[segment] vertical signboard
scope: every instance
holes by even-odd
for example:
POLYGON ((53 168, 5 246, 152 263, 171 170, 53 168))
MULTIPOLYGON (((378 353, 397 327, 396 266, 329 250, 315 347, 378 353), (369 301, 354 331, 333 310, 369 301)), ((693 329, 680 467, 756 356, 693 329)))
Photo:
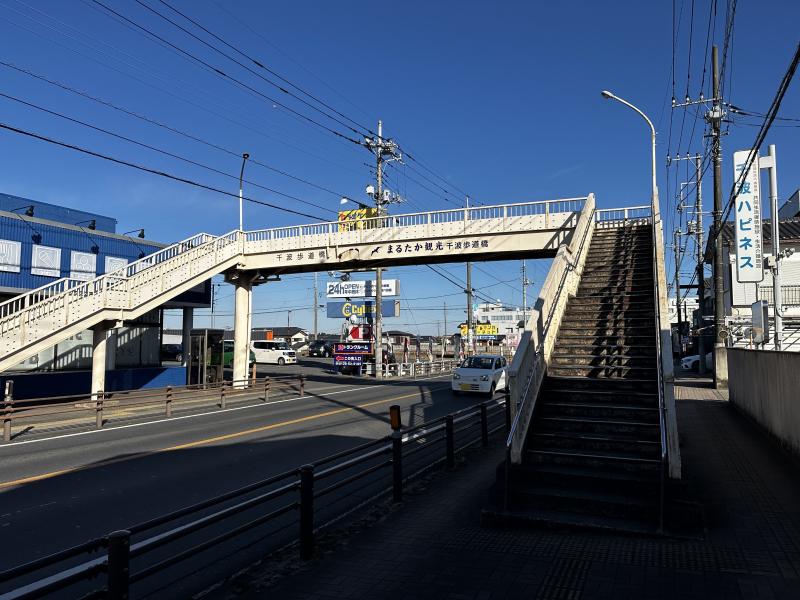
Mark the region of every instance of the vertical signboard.
MULTIPOLYGON (((734 213, 736 256, 736 277, 739 282, 763 282, 762 230, 759 179, 759 162, 757 156, 745 175, 738 194, 734 199, 734 213)), ((741 175, 746 166, 750 150, 734 152, 734 173, 735 181, 739 181, 741 175)))

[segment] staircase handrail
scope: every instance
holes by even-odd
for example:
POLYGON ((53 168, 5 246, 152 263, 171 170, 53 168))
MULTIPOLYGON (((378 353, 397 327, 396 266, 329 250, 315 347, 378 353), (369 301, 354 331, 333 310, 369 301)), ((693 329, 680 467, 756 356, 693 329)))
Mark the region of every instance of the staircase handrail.
POLYGON ((234 231, 221 236, 216 236, 206 233, 200 233, 161 249, 155 252, 107 273, 103 274, 89 280, 81 280, 65 277, 0 303, 0 321, 12 316, 24 309, 30 308, 42 303, 55 300, 59 296, 70 292, 76 294, 89 293, 99 289, 104 289, 106 280, 126 280, 148 268, 210 242, 216 240, 228 238, 238 232, 234 231))
POLYGON ((662 278, 665 282, 664 261, 663 229, 657 195, 652 199, 651 208, 652 261, 653 276, 654 311, 656 346, 658 407, 660 438, 660 459, 659 530, 663 530, 664 520, 664 506, 665 480, 670 474, 671 452, 668 435, 669 419, 667 413, 667 374, 672 380, 672 353, 671 334, 666 307, 666 296, 663 289, 662 278))
MULTIPOLYGON (((518 462, 528 423, 534 407, 536 394, 530 392, 535 380, 540 382, 546 367, 547 354, 546 345, 551 336, 551 328, 559 306, 563 310, 563 295, 568 285, 567 277, 581 267, 583 257, 585 257, 587 237, 594 227, 595 217, 594 196, 590 195, 585 203, 571 241, 579 237, 580 241, 574 251, 570 250, 571 244, 561 244, 553 265, 562 265, 560 269, 551 269, 542 287, 536 308, 531 315, 519 345, 522 350, 516 352, 509 371, 509 382, 516 381, 521 371, 527 370, 522 394, 514 393, 509 400, 514 415, 509 430, 506 442, 506 473, 512 461, 518 462), (541 319, 543 309, 547 311, 546 318, 540 329, 538 323, 541 319)), ((512 392, 517 392, 520 386, 512 385, 512 392)))

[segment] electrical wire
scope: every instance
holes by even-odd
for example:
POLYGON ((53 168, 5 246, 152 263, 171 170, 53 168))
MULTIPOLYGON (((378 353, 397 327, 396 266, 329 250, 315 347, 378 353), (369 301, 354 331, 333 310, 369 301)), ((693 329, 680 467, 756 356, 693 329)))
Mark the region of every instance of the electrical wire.
MULTIPOLYGON (((778 89, 762 126, 758 133, 744 166, 733 185, 720 222, 726 222, 735 203, 735 198, 739 195, 748 173, 760 150, 766 136, 774 121, 781 104, 800 62, 800 44, 798 44, 791 62, 780 83, 778 89)), ((722 232, 723 228, 721 227, 709 238, 709 244, 713 240, 715 241, 722 232)))
MULTIPOLYGON (((237 181, 239 177, 199 162, 123 135, 91 124, 81 120, 43 107, 4 93, 0 91, 0 97, 7 99, 85 127, 161 154, 237 181)), ((334 213, 338 211, 262 185, 246 179, 241 181, 258 188, 319 209, 334 213)))
MULTIPOLYGON (((352 132, 361 135, 365 132, 371 135, 377 135, 368 127, 362 125, 310 93, 279 74, 264 64, 263 62, 256 59, 244 52, 239 48, 231 44, 186 14, 180 11, 164 0, 158 0, 164 5, 215 39, 234 51, 254 64, 315 101, 337 115, 345 119, 360 129, 361 131, 354 129, 339 121, 338 122, 344 126, 349 128, 352 132)), ((280 86, 270 81, 271 84, 276 86, 281 91, 305 103, 303 100, 280 86)), ((140 0, 135 1, 161 16, 160 13, 149 7, 140 0)), ((331 117, 322 111, 319 111, 330 118, 331 117)), ((194 38, 200 40, 195 35, 194 38)))
MULTIPOLYGON (((65 142, 0 122, 0 128, 15 133, 98 158, 182 183, 238 199, 240 195, 163 171, 138 164, 98 152, 73 144, 65 142)), ((264 201, 242 195, 243 200, 256 204, 274 208, 280 211, 311 218, 316 220, 325 221, 322 217, 283 207, 264 201)))
MULTIPOLYGON (((17 71, 97 103, 168 131, 217 150, 224 153, 241 159, 241 154, 235 151, 181 130, 154 119, 117 105, 109 101, 91 95, 28 70, 0 60, 0 65, 17 71)), ((351 199, 347 195, 332 190, 326 187, 310 181, 287 172, 251 157, 249 161, 258 166, 309 186, 336 196, 351 199)))
POLYGON ((361 141, 352 138, 308 116, 265 94, 259 90, 236 78, 203 59, 173 43, 106 5, 100 0, 90 0, 148 35, 168 45, 180 53, 189 61, 199 64, 211 73, 221 77, 228 82, 251 92, 270 104, 278 106, 302 120, 310 124, 320 128, 343 140, 348 141, 357 145, 361 145, 361 141))

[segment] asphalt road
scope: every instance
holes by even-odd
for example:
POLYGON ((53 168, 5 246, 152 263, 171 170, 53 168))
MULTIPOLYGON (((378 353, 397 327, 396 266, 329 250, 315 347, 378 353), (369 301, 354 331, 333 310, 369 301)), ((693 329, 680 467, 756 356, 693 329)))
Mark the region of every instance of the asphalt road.
MULTIPOLYGON (((346 377, 331 381, 309 382, 305 398, 294 397, 173 419, 32 440, 0 447, 0 535, 10 543, 0 544, 0 566, 9 567, 199 501, 388 434, 388 406, 398 403, 402 408, 404 424, 417 424, 479 402, 481 397, 452 396, 448 376, 428 380, 398 381, 382 384, 346 377)), ((301 367, 320 371, 318 363, 301 367)), ((289 372, 293 367, 276 368, 289 372)))

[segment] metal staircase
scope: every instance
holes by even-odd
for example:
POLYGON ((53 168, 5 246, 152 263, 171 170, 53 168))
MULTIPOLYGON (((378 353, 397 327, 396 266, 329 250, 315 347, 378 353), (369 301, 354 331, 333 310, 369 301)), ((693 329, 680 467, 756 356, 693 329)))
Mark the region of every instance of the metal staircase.
POLYGON ((416 259, 412 252, 426 252, 425 240, 433 247, 432 253, 419 255, 441 262, 463 260, 468 251, 484 252, 481 240, 497 240, 496 248, 487 242, 487 254, 517 253, 535 243, 545 252, 554 252, 559 243, 570 236, 578 216, 589 198, 564 199, 386 216, 352 222, 319 223, 244 232, 234 231, 221 236, 199 234, 90 281, 80 281, 64 278, 0 304, 0 372, 8 370, 27 358, 69 337, 105 321, 120 322, 138 317, 213 276, 232 268, 273 272, 296 272, 335 269, 365 260, 378 251, 400 248, 394 255, 380 258, 386 264, 405 264, 416 259), (434 242, 447 239, 468 241, 449 244, 462 250, 458 257, 448 246, 434 242))
POLYGON ((680 476, 680 461, 672 386, 671 355, 663 278, 663 242, 660 223, 649 206, 632 209, 596 211, 584 244, 572 237, 571 260, 559 262, 559 253, 541 293, 537 310, 527 325, 533 332, 514 359, 509 375, 514 416, 507 442, 507 460, 498 467, 496 491, 499 506, 483 511, 486 523, 564 525, 651 533, 663 530, 665 479, 680 476))

